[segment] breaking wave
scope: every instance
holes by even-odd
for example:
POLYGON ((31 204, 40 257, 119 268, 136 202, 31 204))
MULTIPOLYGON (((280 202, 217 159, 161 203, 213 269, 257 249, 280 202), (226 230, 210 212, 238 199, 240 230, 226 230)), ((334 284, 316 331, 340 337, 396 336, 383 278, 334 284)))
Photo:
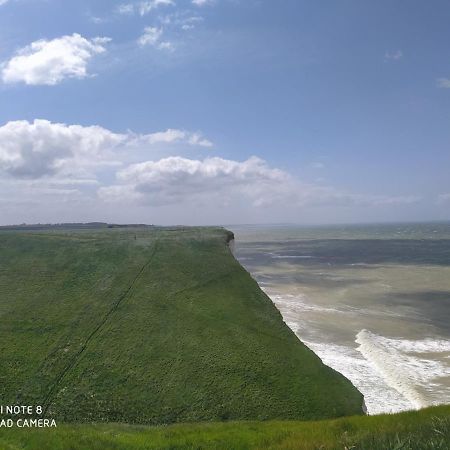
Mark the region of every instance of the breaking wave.
MULTIPOLYGON (((314 331, 315 325, 304 313, 315 313, 328 314, 339 320, 351 319, 366 314, 378 317, 379 312, 341 305, 334 308, 315 304, 304 294, 286 294, 280 295, 267 286, 262 286, 263 290, 267 293, 281 312, 286 323, 296 334, 302 342, 314 351, 324 363, 346 376, 359 390, 364 396, 368 414, 391 413, 420 408, 437 404, 450 402, 450 392, 443 379, 450 376, 450 340, 428 338, 417 340, 387 338, 364 329, 358 332, 354 338, 358 348, 350 340, 349 344, 330 342, 326 335, 314 331)), ((390 312, 384 312, 383 316, 391 316, 390 312)))
POLYGON ((388 385, 396 390, 404 397, 417 409, 429 406, 434 403, 427 400, 421 391, 426 390, 428 383, 433 380, 450 375, 448 367, 439 361, 411 355, 410 353, 422 353, 450 352, 450 341, 426 339, 416 341, 385 338, 367 330, 362 330, 357 334, 355 342, 360 346, 356 349, 372 364, 388 385))
MULTIPOLYGON (((306 345, 318 355, 325 364, 339 372, 349 379, 364 396, 364 400, 368 414, 394 413, 413 409, 413 405, 402 395, 396 390, 388 385, 383 378, 368 360, 363 357, 356 349, 348 346, 329 343, 325 343, 308 341, 303 340, 304 344, 306 345)), ((297 335, 301 338, 303 329, 297 329, 297 335)), ((292 327, 292 323, 287 324, 292 327)))

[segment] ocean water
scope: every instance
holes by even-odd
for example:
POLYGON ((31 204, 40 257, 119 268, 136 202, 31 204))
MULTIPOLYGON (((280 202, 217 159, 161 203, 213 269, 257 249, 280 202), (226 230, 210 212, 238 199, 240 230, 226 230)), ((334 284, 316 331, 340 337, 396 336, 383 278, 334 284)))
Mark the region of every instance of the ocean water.
POLYGON ((375 414, 423 408, 427 406, 450 402, 450 223, 433 224, 412 224, 318 227, 272 226, 228 226, 235 234, 235 256, 252 275, 277 306, 287 324, 325 363, 346 376, 364 395, 368 413, 375 414))

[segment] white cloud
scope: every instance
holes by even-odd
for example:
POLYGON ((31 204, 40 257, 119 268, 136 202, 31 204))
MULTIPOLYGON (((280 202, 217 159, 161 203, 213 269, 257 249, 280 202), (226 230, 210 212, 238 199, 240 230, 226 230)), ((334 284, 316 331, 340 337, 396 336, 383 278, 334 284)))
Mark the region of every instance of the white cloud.
POLYGON ((363 206, 384 206, 415 203, 421 199, 417 197, 366 196, 342 192, 330 187, 302 183, 286 172, 269 166, 266 162, 256 157, 240 162, 217 157, 200 160, 193 160, 180 157, 170 157, 155 161, 149 161, 133 164, 117 173, 118 184, 101 188, 99 192, 100 199, 110 202, 134 203, 155 206, 196 202, 203 202, 210 205, 230 204, 245 200, 255 207, 263 207, 281 205, 297 208, 305 206, 319 206, 328 205, 345 207, 354 205, 363 206))
POLYGON ((116 10, 119 14, 125 14, 123 15, 133 14, 135 10, 134 5, 132 4, 122 4, 118 6, 116 10))
POLYGON ((213 4, 215 0, 192 0, 192 4, 193 4, 197 6, 204 6, 208 5, 213 4))
POLYGON ((150 45, 155 46, 158 44, 163 32, 162 28, 152 27, 146 27, 144 30, 143 34, 141 36, 138 41, 141 46, 150 45))
MULTIPOLYGON (((117 205, 127 206, 126 211, 133 210, 136 214, 165 206, 164 211, 179 212, 181 219, 192 210, 192 206, 200 206, 205 218, 213 211, 219 217, 227 216, 229 209, 267 217, 274 212, 294 215, 306 208, 310 211, 328 208, 350 211, 353 207, 397 210, 400 205, 413 205, 422 199, 417 196, 395 196, 354 194, 321 184, 306 183, 256 157, 240 161, 215 157, 192 159, 181 156, 163 157, 169 153, 179 155, 192 145, 197 152, 199 147, 209 147, 213 144, 198 133, 175 129, 146 134, 131 133, 117 133, 99 126, 70 125, 42 120, 33 121, 12 121, 0 127, 0 180, 1 206, 9 202, 15 217, 23 217, 17 205, 32 204, 35 212, 41 214, 41 206, 45 205, 47 213, 65 205, 67 214, 72 214, 71 205, 78 204, 77 212, 85 214, 87 206, 97 217, 110 210, 113 215, 121 209, 117 205)), ((442 194, 441 202, 450 200, 450 195, 442 194)))
POLYGON ((174 47, 172 43, 168 41, 160 41, 163 34, 163 29, 155 27, 146 27, 143 33, 138 40, 139 45, 143 47, 146 46, 151 46, 161 50, 173 50, 174 47))
POLYGON ((0 0, 0 6, 4 5, 4 4, 8 3, 9 0, 0 0))
POLYGON ((138 6, 140 15, 144 15, 157 8, 161 6, 174 6, 175 2, 172 0, 151 0, 147 1, 141 1, 138 6))
POLYGON ((60 173, 81 173, 85 172, 88 177, 93 175, 88 171, 95 165, 117 165, 120 151, 129 152, 138 149, 150 149, 156 145, 172 144, 181 143, 187 145, 209 147, 213 144, 198 133, 193 133, 182 130, 169 129, 165 131, 148 134, 137 134, 130 132, 123 134, 115 133, 99 126, 92 126, 68 125, 61 123, 53 123, 46 120, 35 120, 34 122, 22 121, 11 121, 0 128, 0 171, 19 178, 31 178, 35 179, 60 173))
POLYGON ((178 20, 178 24, 180 25, 182 30, 186 30, 185 31, 194 29, 197 25, 199 23, 203 22, 203 17, 199 16, 189 16, 182 19, 178 20))
POLYGON ((398 50, 394 51, 387 51, 384 56, 385 61, 391 60, 396 61, 402 58, 403 56, 403 54, 401 50, 398 50))
POLYGON ((172 42, 168 41, 163 41, 156 47, 161 50, 173 51, 175 50, 175 46, 172 42))
POLYGON ((183 130, 173 129, 168 129, 165 131, 157 132, 149 134, 139 135, 129 135, 129 145, 133 145, 137 147, 141 147, 147 145, 153 145, 159 143, 173 143, 182 142, 187 143, 190 145, 205 147, 213 147, 213 143, 207 139, 200 133, 196 132, 194 133, 183 130))
POLYGON ((199 133, 192 133, 188 138, 188 143, 192 145, 196 145, 204 147, 213 147, 213 146, 212 142, 206 139, 199 133))
POLYGON ((29 85, 55 85, 67 78, 84 78, 88 76, 87 67, 88 63, 94 55, 106 52, 105 44, 111 39, 98 37, 93 39, 87 39, 76 33, 51 40, 39 40, 34 42, 18 51, 10 60, 3 64, 2 71, 2 78, 4 83, 14 83, 23 82, 29 85))
POLYGON ((439 78, 437 81, 437 87, 442 88, 450 88, 450 79, 448 78, 439 78))
POLYGON ((124 136, 97 126, 83 127, 79 125, 69 125, 58 123, 54 123, 44 120, 36 120, 32 123, 25 121, 13 121, 8 123, 0 128, 0 170, 14 176, 29 178, 37 178, 56 173, 64 169, 69 160, 73 165, 74 161, 92 164, 102 158, 105 151, 114 147, 124 141, 124 136))
POLYGON ((137 13, 142 16, 147 14, 152 11, 162 6, 174 6, 175 4, 174 0, 148 0, 146 1, 142 1, 135 3, 126 3, 122 4, 117 7, 117 12, 120 14, 132 14, 137 13))
POLYGON ((184 31, 193 30, 200 23, 204 21, 203 17, 196 14, 192 16, 192 12, 188 10, 184 11, 183 10, 179 10, 169 14, 163 15, 158 18, 159 22, 166 28, 175 30, 180 29, 184 31))
POLYGON ((118 173, 118 179, 122 184, 99 189, 99 194, 101 198, 112 201, 135 200, 147 204, 157 205, 179 203, 184 201, 220 195, 225 196, 236 194, 244 195, 257 203, 261 195, 267 194, 289 178, 287 174, 277 169, 272 169, 261 159, 253 157, 243 162, 228 160, 216 157, 203 160, 192 160, 180 157, 170 157, 155 161, 149 161, 131 165, 118 173))

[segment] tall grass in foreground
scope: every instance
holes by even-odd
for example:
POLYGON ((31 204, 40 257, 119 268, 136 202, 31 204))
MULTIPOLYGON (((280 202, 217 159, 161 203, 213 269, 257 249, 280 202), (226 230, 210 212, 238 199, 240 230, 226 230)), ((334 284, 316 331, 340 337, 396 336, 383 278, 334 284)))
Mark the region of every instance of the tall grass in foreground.
POLYGON ((450 450, 450 406, 440 406, 416 412, 368 417, 355 417, 313 422, 284 421, 270 422, 241 422, 190 424, 150 427, 119 424, 84 425, 63 425, 51 430, 0 430, 0 450, 7 450, 120 450, 169 450, 193 449, 200 450, 249 450, 253 449, 312 450, 450 450))

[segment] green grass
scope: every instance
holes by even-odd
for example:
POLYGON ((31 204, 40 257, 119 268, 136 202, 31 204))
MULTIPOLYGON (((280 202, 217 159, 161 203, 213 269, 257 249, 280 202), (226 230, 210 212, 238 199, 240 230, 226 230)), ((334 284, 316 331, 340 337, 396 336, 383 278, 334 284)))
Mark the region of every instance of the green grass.
POLYGON ((144 450, 182 449, 249 450, 254 449, 279 450, 450 450, 450 406, 431 408, 417 412, 368 417, 353 417, 317 422, 240 422, 197 424, 191 424, 151 427, 114 424, 88 425, 62 425, 55 429, 9 430, 0 430, 0 449, 5 450, 40 450, 44 449, 59 450, 144 450))
MULTIPOLYGON (((134 229, 23 231, 0 231, 0 313, 2 325, 0 333, 0 396, 2 404, 44 405, 47 416, 62 422, 122 422, 138 424, 163 424, 179 422, 286 419, 311 420, 361 414, 362 396, 344 377, 322 364, 318 357, 301 343, 283 322, 280 314, 256 283, 231 255, 227 246, 228 232, 218 228, 159 229, 142 227, 134 229)), ((69 433, 75 429, 62 427, 57 433, 69 433)), ((103 428, 87 427, 86 434, 103 428)), ((105 427, 106 436, 115 428, 105 427)))

